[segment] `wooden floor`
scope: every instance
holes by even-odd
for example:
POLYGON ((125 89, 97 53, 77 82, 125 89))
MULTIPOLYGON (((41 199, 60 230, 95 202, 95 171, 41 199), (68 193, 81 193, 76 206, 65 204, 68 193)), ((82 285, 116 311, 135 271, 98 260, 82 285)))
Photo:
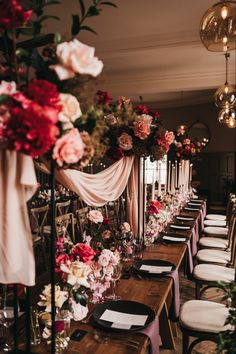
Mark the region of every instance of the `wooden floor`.
MULTIPOLYGON (((191 281, 185 278, 184 277, 182 272, 180 272, 180 284, 181 300, 181 304, 189 300, 194 300, 195 296, 194 290, 195 292, 194 282, 191 281)), ((193 349, 192 354, 214 354, 215 352, 214 347, 215 349, 215 347, 214 343, 207 341, 197 344, 194 350, 193 349)), ((175 338, 176 348, 175 350, 167 350, 162 349, 160 350, 160 354, 182 354, 182 334, 178 327, 178 338, 175 338)), ((220 302, 222 297, 223 296, 221 292, 220 292, 215 289, 211 289, 207 291, 203 299, 211 301, 215 301, 220 302)))

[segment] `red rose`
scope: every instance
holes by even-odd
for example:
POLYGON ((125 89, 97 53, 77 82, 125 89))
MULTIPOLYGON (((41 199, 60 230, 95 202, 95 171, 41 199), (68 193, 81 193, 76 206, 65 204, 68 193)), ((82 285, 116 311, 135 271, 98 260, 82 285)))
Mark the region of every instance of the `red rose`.
POLYGON ((160 211, 162 207, 162 204, 158 201, 151 201, 148 206, 147 210, 149 214, 158 214, 160 211))
POLYGON ((90 264, 92 260, 96 254, 93 249, 89 246, 85 244, 81 243, 79 243, 75 245, 72 251, 72 254, 75 256, 80 258, 80 260, 86 264, 90 264))
POLYGON ((106 225, 110 225, 111 223, 109 219, 110 218, 104 217, 103 218, 103 224, 106 225))
POLYGON ((56 272, 60 272, 61 271, 60 269, 60 265, 63 264, 68 264, 69 261, 70 263, 70 256, 69 258, 68 254, 61 254, 57 257, 56 258, 56 266, 55 270, 56 272))
POLYGON ((3 30, 15 28, 21 26, 27 22, 30 18, 32 14, 32 10, 28 10, 28 11, 24 10, 20 4, 19 5, 19 0, 0 0, 0 26, 3 30))
POLYGON ((143 114, 149 114, 149 110, 147 106, 145 105, 139 104, 141 105, 136 106, 134 109, 136 113, 140 115, 143 114))

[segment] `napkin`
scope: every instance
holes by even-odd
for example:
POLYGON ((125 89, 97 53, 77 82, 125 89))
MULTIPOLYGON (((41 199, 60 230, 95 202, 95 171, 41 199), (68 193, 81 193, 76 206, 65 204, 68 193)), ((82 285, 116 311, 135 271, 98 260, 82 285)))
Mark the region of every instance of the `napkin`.
POLYGON ((176 216, 177 221, 178 220, 189 221, 194 221, 194 218, 192 217, 178 216, 176 216))
POLYGON ((173 280, 173 296, 171 305, 170 312, 171 319, 176 320, 177 320, 179 316, 180 306, 180 296, 179 283, 179 279, 178 270, 176 269, 167 275, 167 276, 172 278, 173 280))
POLYGON ((154 317, 156 318, 144 329, 140 331, 138 331, 138 333, 142 333, 149 337, 150 341, 151 354, 159 354, 159 319, 158 317, 154 317))
POLYGON ((163 240, 166 240, 176 242, 185 242, 186 240, 186 238, 179 237, 167 236, 163 236, 163 240))
POLYGON ((187 225, 170 225, 170 228, 176 229, 189 230, 190 230, 191 226, 187 225))

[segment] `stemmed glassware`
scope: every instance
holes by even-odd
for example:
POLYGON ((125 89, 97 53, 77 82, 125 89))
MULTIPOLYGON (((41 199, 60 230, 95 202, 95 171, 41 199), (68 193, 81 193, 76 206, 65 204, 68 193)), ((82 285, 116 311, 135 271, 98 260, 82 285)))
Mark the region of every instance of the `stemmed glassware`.
POLYGON ((121 297, 116 295, 116 282, 120 279, 122 272, 122 264, 120 263, 116 264, 118 265, 113 265, 113 270, 111 282, 112 282, 112 293, 107 296, 107 298, 114 300, 120 300, 121 298, 121 297))
POLYGON ((14 323, 14 311, 13 300, 9 295, 5 289, 4 295, 0 300, 0 321, 1 325, 5 328, 6 334, 6 340, 4 346, 3 345, 2 349, 4 352, 8 352, 12 350, 12 338, 10 328, 14 323))

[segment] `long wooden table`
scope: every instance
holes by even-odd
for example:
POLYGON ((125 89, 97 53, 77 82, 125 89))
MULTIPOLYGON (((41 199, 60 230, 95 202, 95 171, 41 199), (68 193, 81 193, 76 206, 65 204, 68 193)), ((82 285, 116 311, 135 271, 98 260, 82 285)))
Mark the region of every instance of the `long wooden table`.
MULTIPOLYGON (((132 275, 128 280, 122 279, 118 282, 116 292, 124 300, 131 300, 143 303, 152 308, 159 318, 159 328, 163 348, 174 349, 175 326, 170 322, 168 314, 168 309, 171 302, 173 280, 168 277, 162 277, 145 279, 141 279, 136 276, 132 275)), ((91 319, 90 323, 85 324, 72 321, 70 330, 72 334, 76 328, 87 331, 87 333, 79 342, 71 340, 68 347, 67 352, 71 354, 109 354, 121 354, 145 354, 149 344, 149 338, 143 334, 126 332, 121 334, 115 333, 116 334, 105 332, 108 337, 108 341, 98 341, 96 336, 104 335, 104 332, 99 329, 93 324, 91 319)), ((167 244, 162 243, 152 245, 144 251, 143 259, 156 259, 167 260, 173 263, 178 269, 184 257, 187 247, 185 243, 173 244, 167 244)), ((43 342, 38 346, 31 349, 35 353, 50 353, 50 346, 43 342)), ((191 213, 186 213, 186 215, 191 215, 198 219, 200 213, 195 212, 191 213)))

